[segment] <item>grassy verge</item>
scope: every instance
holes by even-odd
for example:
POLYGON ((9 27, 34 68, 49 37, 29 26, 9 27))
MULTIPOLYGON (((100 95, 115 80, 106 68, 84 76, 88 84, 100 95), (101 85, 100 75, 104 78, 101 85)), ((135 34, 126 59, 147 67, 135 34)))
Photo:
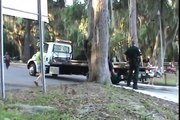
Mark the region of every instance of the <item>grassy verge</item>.
POLYGON ((7 95, 7 100, 0 100, 0 120, 5 120, 3 119, 12 120, 105 120, 103 119, 110 120, 125 120, 123 119, 132 120, 177 120, 179 116, 179 104, 174 103, 139 93, 121 88, 117 88, 94 83, 85 83, 83 84, 75 85, 53 86, 49 86, 46 94, 43 94, 39 88, 35 88, 31 89, 16 91, 9 91, 7 95), (47 110, 43 107, 51 107, 55 109, 47 110), (21 107, 25 105, 27 107, 21 107))
MULTIPOLYGON (((154 85, 168 86, 177 86, 177 84, 179 81, 177 75, 173 74, 168 74, 167 72, 165 76, 164 74, 164 76, 160 78, 154 77, 154 85)), ((149 79, 145 82, 147 83, 149 80, 149 79)))
POLYGON ((178 81, 177 75, 173 74, 171 74, 165 73, 167 74, 162 77, 164 78, 155 78, 155 84, 162 85, 172 86, 176 86, 178 81))

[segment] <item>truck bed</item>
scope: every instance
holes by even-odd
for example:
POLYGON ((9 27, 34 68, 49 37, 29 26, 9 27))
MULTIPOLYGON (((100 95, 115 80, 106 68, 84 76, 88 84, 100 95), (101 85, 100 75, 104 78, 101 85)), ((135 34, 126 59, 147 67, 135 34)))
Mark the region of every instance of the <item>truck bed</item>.
POLYGON ((69 60, 71 61, 63 62, 56 62, 50 63, 50 66, 59 67, 59 74, 74 74, 81 75, 79 74, 86 75, 87 75, 88 71, 88 65, 87 61, 79 60, 69 60))
MULTIPOLYGON (((128 76, 128 72, 129 68, 128 64, 127 64, 123 62, 122 63, 116 62, 117 63, 113 63, 113 66, 115 71, 118 75, 119 76, 124 76, 119 78, 121 78, 121 81, 126 80, 127 80, 128 76)), ((139 80, 143 82, 147 80, 148 77, 146 71, 148 71, 152 69, 156 69, 153 67, 139 67, 139 80)))
MULTIPOLYGON (((59 74, 72 74, 83 75, 87 75, 88 73, 88 65, 87 61, 81 60, 69 60, 71 61, 63 62, 56 62, 50 63, 50 66, 55 67, 59 67, 59 74)), ((127 64, 123 63, 113 63, 113 67, 115 71, 119 76, 123 76, 122 80, 127 80, 129 67, 127 64)), ((139 72, 141 75, 145 75, 146 74, 146 70, 149 70, 154 68, 141 67, 139 68, 139 72)))

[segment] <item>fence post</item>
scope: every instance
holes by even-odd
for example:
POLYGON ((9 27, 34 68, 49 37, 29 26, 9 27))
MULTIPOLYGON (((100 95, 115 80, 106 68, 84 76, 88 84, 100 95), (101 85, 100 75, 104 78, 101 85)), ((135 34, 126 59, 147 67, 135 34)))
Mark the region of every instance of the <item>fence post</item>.
POLYGON ((165 85, 167 85, 167 76, 165 72, 164 75, 165 85))

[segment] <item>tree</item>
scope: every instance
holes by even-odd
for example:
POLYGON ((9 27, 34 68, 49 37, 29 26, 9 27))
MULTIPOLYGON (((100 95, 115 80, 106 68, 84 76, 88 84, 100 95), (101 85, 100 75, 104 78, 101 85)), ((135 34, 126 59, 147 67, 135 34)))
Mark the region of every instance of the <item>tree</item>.
POLYGON ((129 13, 130 27, 129 25, 130 33, 130 39, 134 41, 135 41, 136 46, 138 46, 138 42, 137 29, 137 15, 136 4, 136 0, 129 0, 129 13))
POLYGON ((30 27, 31 23, 31 20, 27 19, 25 19, 25 32, 26 30, 25 34, 24 45, 22 59, 23 62, 27 62, 30 57, 30 46, 28 45, 30 45, 31 31, 31 25, 30 27))
POLYGON ((108 64, 108 52, 109 34, 109 29, 108 22, 109 18, 108 9, 108 0, 89 0, 88 5, 88 22, 89 26, 88 31, 88 37, 86 42, 84 43, 87 43, 87 56, 89 68, 89 81, 94 81, 105 84, 111 84, 110 75, 108 64))

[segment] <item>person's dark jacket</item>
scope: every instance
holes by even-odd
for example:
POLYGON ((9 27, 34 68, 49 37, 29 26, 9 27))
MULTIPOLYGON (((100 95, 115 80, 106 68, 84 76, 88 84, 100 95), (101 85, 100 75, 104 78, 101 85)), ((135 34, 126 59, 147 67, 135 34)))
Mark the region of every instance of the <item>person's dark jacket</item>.
POLYGON ((140 63, 140 57, 142 53, 141 52, 139 48, 135 46, 131 46, 125 53, 126 56, 128 61, 129 61, 130 64, 136 63, 140 63))

